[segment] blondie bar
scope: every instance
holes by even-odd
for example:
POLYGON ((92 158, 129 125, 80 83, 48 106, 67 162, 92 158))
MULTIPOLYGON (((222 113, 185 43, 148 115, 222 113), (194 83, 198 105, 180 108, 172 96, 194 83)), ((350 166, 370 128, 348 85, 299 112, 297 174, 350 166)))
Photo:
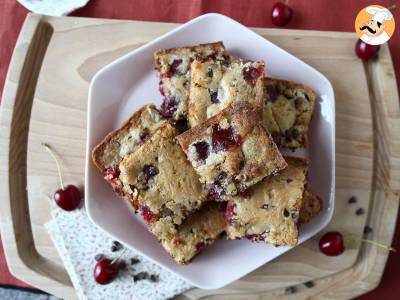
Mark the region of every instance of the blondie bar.
POLYGON ((293 246, 297 244, 298 236, 297 222, 299 217, 299 213, 302 206, 302 201, 308 166, 307 160, 301 158, 289 157, 285 157, 288 167, 274 176, 270 176, 249 190, 246 195, 239 195, 233 198, 228 204, 226 211, 226 230, 228 239, 236 239, 245 237, 253 241, 264 241, 276 245, 289 245, 293 246))
POLYGON ((211 198, 218 200, 227 200, 225 196, 239 194, 265 177, 284 169, 287 165, 270 136, 261 123, 262 116, 259 110, 248 102, 240 101, 233 104, 205 122, 193 128, 178 136, 178 140, 192 165, 200 177, 201 182, 205 184, 211 198))
POLYGON ((266 127, 271 134, 275 142, 278 146, 295 149, 296 148, 305 148, 308 144, 308 139, 307 135, 316 99, 316 94, 309 88, 304 85, 288 81, 269 78, 265 78, 264 82, 265 86, 264 120, 266 127))
POLYGON ((154 60, 155 68, 158 73, 160 79, 159 88, 160 92, 164 98, 161 108, 161 112, 165 117, 170 118, 176 121, 187 118, 187 108, 189 95, 190 79, 190 65, 194 59, 202 60, 206 60, 210 59, 219 61, 223 61, 227 59, 224 53, 225 49, 222 42, 216 42, 214 43, 204 44, 192 46, 168 49, 160 49, 154 53, 154 60))
POLYGON ((218 60, 210 60, 204 61, 194 60, 191 66, 191 80, 188 110, 188 122, 190 127, 193 127, 204 122, 209 118, 215 115, 235 101, 247 101, 251 103, 262 111, 264 103, 264 87, 263 83, 264 73, 264 63, 240 60, 237 59, 228 64, 224 61, 218 60))
POLYGON ((321 211, 322 207, 322 202, 320 198, 316 195, 308 188, 306 188, 303 194, 303 202, 302 206, 300 210, 299 223, 303 224, 307 223, 313 218, 321 211))

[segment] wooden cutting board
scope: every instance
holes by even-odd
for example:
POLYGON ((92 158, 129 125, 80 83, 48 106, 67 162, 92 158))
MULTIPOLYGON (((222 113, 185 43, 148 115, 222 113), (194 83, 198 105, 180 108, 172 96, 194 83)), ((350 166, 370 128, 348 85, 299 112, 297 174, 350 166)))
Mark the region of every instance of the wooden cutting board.
MULTIPOLYGON (((1 199, 0 203, 1 233, 9 267, 15 276, 45 291, 67 299, 76 297, 67 273, 44 227, 45 223, 50 220, 50 207, 46 199, 58 186, 55 164, 40 146, 41 141, 50 143, 61 156, 66 182, 83 184, 86 125, 86 107, 89 82, 96 71, 111 61, 174 28, 176 24, 63 17, 49 17, 32 14, 27 17, 16 46, 6 81, 1 107, 0 132, 1 199)), ((264 29, 253 29, 258 33, 300 58, 326 75, 333 85, 336 99, 336 205, 333 220, 324 231, 337 230, 344 234, 362 236, 366 223, 374 229, 367 238, 391 245, 399 202, 400 180, 400 118, 399 101, 392 62, 387 44, 382 46, 377 60, 364 63, 354 56, 355 33, 347 33, 264 29), (352 195, 359 199, 354 205, 347 202, 352 195), (365 214, 357 216, 354 211, 363 207, 365 214)), ((378 285, 388 256, 387 251, 365 244, 353 244, 339 257, 326 257, 318 251, 318 240, 322 233, 227 287, 212 291, 194 289, 177 298, 184 299, 196 299, 203 297, 217 299, 273 299, 279 296, 296 299, 312 297, 345 299, 365 293, 378 285), (287 286, 296 286, 296 294, 284 295, 287 286), (306 288, 303 283, 313 279, 315 287, 306 288)))

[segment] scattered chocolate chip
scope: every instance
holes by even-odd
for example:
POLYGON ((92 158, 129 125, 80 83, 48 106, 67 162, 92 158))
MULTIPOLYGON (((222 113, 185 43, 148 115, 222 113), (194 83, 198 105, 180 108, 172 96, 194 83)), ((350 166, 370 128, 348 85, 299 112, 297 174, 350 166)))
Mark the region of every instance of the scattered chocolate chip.
POLYGON ((126 270, 127 264, 126 266, 126 262, 123 260, 121 260, 118 264, 118 269, 122 270, 126 270))
POLYGON ((288 210, 285 208, 283 212, 284 216, 285 217, 289 217, 290 214, 288 210))
POLYGON ((95 255, 95 258, 93 258, 97 261, 101 260, 104 256, 103 254, 99 254, 95 255))
POLYGON ((264 204, 260 207, 263 209, 268 209, 269 205, 268 204, 264 204))
POLYGON ((112 245, 118 248, 118 250, 123 248, 123 246, 120 242, 116 241, 114 241, 113 240, 112 245))
POLYGON ((136 258, 131 258, 130 261, 131 266, 132 265, 137 264, 141 261, 140 260, 136 258))
POLYGON ((188 128, 188 123, 186 119, 180 119, 174 123, 175 128, 176 128, 182 133, 188 130, 189 126, 188 128))
POLYGON ((285 290, 285 293, 288 294, 294 294, 296 292, 296 288, 293 286, 289 286, 291 287, 287 287, 285 290))
POLYGON ((364 234, 367 234, 372 232, 373 230, 370 226, 366 225, 364 228, 364 234))
POLYGON ((243 160, 241 160, 239 164, 239 170, 243 170, 243 169, 245 165, 245 161, 243 160))
POLYGON ((111 252, 115 252, 119 250, 118 247, 117 248, 114 244, 111 248, 111 252))
POLYGON ((349 198, 348 203, 351 204, 356 203, 357 202, 357 198, 354 196, 353 196, 349 198))
POLYGON ((209 69, 207 73, 208 77, 211 77, 209 78, 213 77, 213 70, 211 69, 209 69))
POLYGON ((154 274, 150 275, 150 281, 155 282, 157 282, 159 280, 159 276, 154 274))
POLYGON ((315 285, 313 281, 308 281, 303 284, 308 288, 311 288, 315 286, 313 285, 315 285))
POLYGON ((366 212, 365 211, 363 208, 358 208, 355 213, 356 213, 357 216, 362 215, 366 212))

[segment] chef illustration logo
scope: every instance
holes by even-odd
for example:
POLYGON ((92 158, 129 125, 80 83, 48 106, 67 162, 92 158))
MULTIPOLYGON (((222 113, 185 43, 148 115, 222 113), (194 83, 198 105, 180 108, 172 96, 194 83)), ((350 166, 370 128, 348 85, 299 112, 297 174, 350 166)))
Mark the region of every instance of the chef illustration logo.
POLYGON ((355 23, 355 27, 357 34, 361 40, 368 44, 375 45, 379 45, 384 43, 388 41, 393 34, 395 27, 395 23, 394 18, 390 10, 382 6, 376 5, 371 5, 361 10, 358 14, 355 23))

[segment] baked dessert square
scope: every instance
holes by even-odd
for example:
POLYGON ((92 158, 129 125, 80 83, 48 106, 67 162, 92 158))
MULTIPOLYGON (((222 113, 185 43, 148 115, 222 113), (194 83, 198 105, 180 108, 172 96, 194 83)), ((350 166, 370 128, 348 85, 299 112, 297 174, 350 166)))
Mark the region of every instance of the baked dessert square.
POLYGON ((285 245, 296 246, 298 239, 298 229, 297 224, 302 203, 303 195, 308 167, 308 161, 302 158, 285 157, 288 166, 278 174, 274 176, 270 176, 249 190, 246 195, 238 195, 228 202, 226 213, 226 219, 227 225, 226 230, 228 239, 237 239, 245 237, 253 241, 262 241, 270 243, 276 246, 285 245))
POLYGON ((176 227, 181 224, 188 215, 199 208, 207 199, 207 195, 202 186, 196 173, 186 158, 184 153, 176 140, 178 133, 177 129, 170 124, 165 124, 158 130, 139 148, 134 152, 123 159, 119 165, 120 173, 119 178, 122 184, 124 192, 133 196, 134 200, 133 205, 138 207, 140 213, 149 226, 150 231, 154 233, 159 239, 176 232, 176 227))
POLYGON ((263 126, 261 112, 247 101, 233 102, 233 104, 205 122, 186 131, 177 138, 188 159, 200 177, 201 182, 205 184, 211 198, 218 200, 227 200, 226 196, 239 194, 265 177, 284 169, 287 165, 268 132, 263 126))
POLYGON ((108 134, 92 151, 92 159, 97 168, 101 171, 105 178, 112 186, 115 192, 119 195, 131 199, 131 195, 125 193, 122 189, 121 181, 119 179, 120 172, 119 167, 120 161, 126 156, 134 152, 156 132, 161 127, 167 122, 161 115, 157 109, 153 104, 149 104, 142 107, 137 111, 118 129, 108 134))
POLYGON ((303 202, 301 210, 300 208, 299 224, 303 224, 307 223, 312 219, 321 211, 322 207, 322 201, 318 196, 314 194, 310 188, 306 188, 303 194, 303 202))
POLYGON ((237 59, 227 64, 226 61, 216 60, 209 60, 205 61, 195 60, 191 65, 191 81, 189 98, 188 119, 189 126, 193 127, 202 123, 236 101, 247 101, 258 107, 262 110, 264 103, 264 86, 263 82, 264 76, 264 63, 260 62, 246 61, 237 59))
POLYGON ((190 64, 194 59, 205 60, 209 59, 218 60, 226 60, 224 53, 225 49, 222 42, 216 42, 214 43, 204 44, 192 46, 168 49, 160 49, 154 53, 154 61, 155 67, 160 79, 159 88, 160 92, 164 98, 161 107, 161 111, 163 115, 176 121, 187 118, 187 108, 189 95, 190 79, 190 64))
POLYGON ((161 244, 177 263, 182 264, 189 263, 193 257, 204 250, 215 242, 225 230, 224 215, 224 210, 219 206, 223 203, 218 203, 214 201, 209 201, 202 206, 202 208, 191 215, 177 228, 177 232, 171 237, 161 240, 161 244))
POLYGON ((300 148, 306 148, 308 145, 308 131, 316 99, 316 95, 311 89, 304 85, 288 81, 269 78, 265 78, 264 82, 265 86, 265 95, 264 118, 265 125, 271 134, 275 142, 279 146, 293 149, 300 148))

